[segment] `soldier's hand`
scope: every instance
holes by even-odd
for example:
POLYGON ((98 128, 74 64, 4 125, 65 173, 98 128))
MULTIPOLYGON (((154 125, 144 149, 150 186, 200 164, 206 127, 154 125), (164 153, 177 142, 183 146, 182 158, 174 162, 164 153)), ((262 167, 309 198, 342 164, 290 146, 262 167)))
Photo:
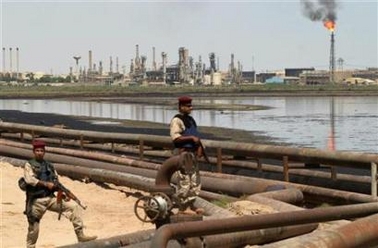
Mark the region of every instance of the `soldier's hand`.
POLYGON ((55 184, 52 182, 46 182, 45 181, 44 186, 50 190, 53 190, 55 188, 55 184))
POLYGON ((197 149, 197 150, 196 154, 198 158, 202 158, 203 156, 203 150, 202 146, 199 146, 197 149))
POLYGON ((200 138, 195 136, 192 136, 193 141, 195 144, 199 144, 200 142, 200 138))

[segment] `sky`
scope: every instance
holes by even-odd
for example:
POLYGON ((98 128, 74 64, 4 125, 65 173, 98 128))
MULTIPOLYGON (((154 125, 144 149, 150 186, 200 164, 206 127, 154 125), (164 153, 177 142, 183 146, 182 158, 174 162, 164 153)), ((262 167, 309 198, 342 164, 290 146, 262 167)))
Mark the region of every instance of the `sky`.
MULTIPOLYGON (((109 71, 110 57, 113 57, 113 72, 118 58, 120 72, 124 68, 129 71, 131 61, 135 56, 136 45, 139 44, 139 54, 147 57, 147 68, 152 67, 153 46, 156 50, 156 62, 161 65, 161 52, 167 53, 168 64, 172 65, 178 63, 178 51, 180 47, 185 47, 196 63, 202 57, 202 62, 209 66, 209 53, 215 53, 221 71, 226 71, 231 61, 231 53, 235 58, 235 63, 240 62, 244 71, 253 70, 264 72, 289 68, 302 68, 313 67, 320 70, 329 70, 331 32, 324 27, 322 20, 313 21, 305 15, 303 1, 296 0, 286 1, 281 0, 271 1, 104 1, 31 1, 0 0, 1 28, 1 45, 5 50, 1 57, 2 72, 10 69, 10 57, 9 48, 12 48, 12 70, 16 70, 16 48, 19 48, 19 68, 20 72, 37 71, 56 74, 68 74, 70 67, 76 68, 73 56, 81 56, 78 66, 88 69, 89 58, 88 51, 92 50, 92 62, 98 65, 101 60, 105 71, 109 71)), ((342 69, 364 69, 368 67, 378 67, 378 0, 333 1, 317 0, 306 0, 316 9, 322 8, 321 2, 335 3, 332 13, 336 23, 335 36, 335 57, 344 59, 342 69)))

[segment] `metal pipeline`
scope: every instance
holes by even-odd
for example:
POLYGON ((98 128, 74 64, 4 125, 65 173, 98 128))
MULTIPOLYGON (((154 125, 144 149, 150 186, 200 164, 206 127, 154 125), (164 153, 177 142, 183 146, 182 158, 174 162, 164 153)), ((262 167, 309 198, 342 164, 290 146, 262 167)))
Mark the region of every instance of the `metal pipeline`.
POLYGON ((152 230, 145 230, 127 234, 112 237, 108 238, 94 240, 86 242, 73 244, 71 245, 60 246, 59 248, 112 248, 116 248, 124 246, 142 242, 146 240, 150 240, 153 235, 155 231, 155 229, 150 229, 152 230))
POLYGON ((40 134, 50 137, 57 137, 75 139, 84 139, 86 138, 92 141, 100 142, 104 143, 107 142, 122 143, 133 144, 138 145, 140 140, 143 140, 145 145, 153 147, 161 147, 174 148, 170 137, 166 136, 153 135, 131 134, 120 133, 104 132, 89 131, 66 129, 57 128, 23 124, 4 122, 0 122, 0 129, 5 130, 9 130, 12 132, 27 132, 31 133, 40 134))
MULTIPOLYGON (((234 175, 226 174, 203 172, 201 174, 201 178, 205 178, 209 177, 223 180, 223 189, 227 187, 224 186, 229 184, 225 182, 230 179, 235 185, 238 182, 242 182, 239 187, 235 186, 233 188, 234 192, 250 195, 251 194, 264 192, 271 187, 275 187, 284 186, 285 188, 289 188, 294 187, 300 190, 304 195, 306 202, 310 200, 314 202, 329 202, 339 204, 364 203, 369 202, 374 202, 378 200, 373 197, 365 194, 356 193, 338 190, 315 186, 293 183, 279 181, 267 179, 257 178, 253 178, 245 176, 234 175), (257 181, 264 190, 258 192, 254 192, 254 190, 248 188, 255 184, 257 181), (251 182, 247 188, 241 189, 245 182, 251 182), (265 184, 265 188, 263 188, 265 184)), ((210 189, 215 187, 212 187, 207 190, 213 191, 210 189)), ((215 192, 224 192, 222 191, 214 191, 215 192)), ((208 180, 202 180, 206 182, 208 180)), ((228 190, 224 191, 228 192, 228 190)))
POLYGON ((300 248, 316 247, 339 248, 344 248, 377 247, 378 243, 377 232, 378 234, 378 215, 377 214, 363 218, 357 220, 333 229, 329 229, 318 231, 305 235, 296 237, 289 239, 266 245, 260 246, 258 247, 269 248, 279 248, 283 247, 300 248))
MULTIPOLYGON (((334 185, 337 183, 338 187, 331 187, 334 188, 339 188, 340 190, 351 191, 358 191, 357 193, 369 194, 372 186, 368 183, 372 180, 368 177, 338 174, 338 181, 329 180, 330 176, 329 173, 322 172, 310 171, 304 169, 298 170, 293 169, 292 171, 296 171, 296 173, 291 173, 292 177, 295 175, 303 175, 302 178, 297 178, 301 180, 301 184, 313 184, 324 187, 327 187, 327 185, 334 185), (318 181, 312 181, 312 183, 307 183, 312 177, 316 177, 318 181), (356 185, 350 182, 363 182, 366 184, 360 185, 362 184, 356 185), (327 174, 328 176, 328 180, 325 179, 327 174), (323 176, 320 175, 321 172, 323 176), (342 182, 346 180, 347 182, 342 182)), ((74 155, 74 156, 87 158, 116 163, 129 165, 133 167, 157 170, 160 166, 160 164, 154 163, 116 156, 105 154, 68 149, 49 147, 47 147, 46 150, 51 153, 52 152, 61 154, 74 155)), ((0 144, 8 145, 14 147, 27 148, 32 146, 27 144, 0 139, 0 144)), ((277 166, 270 165, 270 167, 275 167, 282 172, 282 168, 277 166)))
MULTIPOLYGON (((248 244, 250 245, 266 243, 284 239, 311 232, 317 228, 319 224, 307 224, 303 225, 299 225, 280 227, 273 227, 261 230, 254 230, 250 231, 236 232, 224 233, 216 235, 202 236, 203 244, 208 248, 215 248, 219 247, 236 248, 241 247, 248 244)), ((282 212, 283 211, 292 211, 301 209, 301 208, 282 202, 264 197, 260 196, 267 193, 262 193, 260 194, 256 194, 247 199, 258 203, 272 207, 274 210, 282 212)), ((281 192, 281 195, 288 190, 280 190, 276 192, 281 192)), ((220 216, 218 217, 223 219, 225 218, 220 216)), ((269 196, 275 196, 273 194, 269 196)), ((293 189, 294 191, 298 190, 293 189)))
POLYGON ((355 204, 354 205, 313 209, 287 212, 285 214, 277 213, 253 216, 247 216, 217 220, 207 220, 199 222, 191 222, 170 224, 160 227, 155 234, 151 243, 151 248, 161 248, 165 247, 170 239, 174 239, 218 234, 222 233, 252 230, 283 226, 304 224, 311 223, 367 216, 378 212, 378 205, 374 203, 355 204))
POLYGON ((370 169, 371 162, 378 163, 378 158, 377 154, 373 154, 358 152, 327 151, 313 148, 299 148, 284 146, 265 145, 261 144, 237 142, 223 142, 218 141, 204 140, 203 143, 208 148, 220 148, 229 154, 242 155, 252 157, 267 158, 281 160, 284 156, 288 156, 289 160, 308 163, 318 163, 330 165, 337 165, 345 167, 354 167, 370 169))
MULTIPOLYGON (((340 204, 345 203, 356 203, 377 201, 373 197, 363 194, 330 189, 320 187, 304 185, 265 179, 253 178, 242 176, 205 172, 201 172, 202 189, 218 193, 228 193, 235 196, 246 195, 268 191, 272 187, 280 186, 289 187, 294 187, 302 191, 305 196, 306 201, 321 202, 328 202, 340 204)), ((78 165, 94 168, 94 167, 120 171, 135 174, 152 178, 156 178, 156 171, 147 169, 133 168, 127 166, 117 165, 85 159, 75 158, 67 156, 51 154, 46 153, 45 158, 53 162, 78 165)), ((27 159, 31 158, 33 155, 31 150, 24 149, 0 145, 0 155, 15 157, 21 157, 27 159)), ((174 165, 173 159, 168 161, 174 165)))
MULTIPOLYGON (((139 156, 141 150, 135 146, 126 146, 122 145, 105 143, 105 144, 100 143, 96 143, 80 142, 80 140, 65 140, 57 138, 53 138, 39 137, 38 139, 45 141, 48 145, 52 144, 60 146, 80 147, 91 149, 93 150, 117 152, 127 154, 134 154, 139 156)), ((146 150, 142 151, 144 155, 149 156, 167 158, 172 156, 172 150, 168 149, 169 150, 146 150)), ((19 134, 13 133, 1 133, 1 137, 14 140, 15 139, 20 140, 21 138, 19 134)), ((23 140, 31 141, 32 137, 29 135, 23 135, 23 140)))
POLYGON ((289 189, 284 189, 272 191, 261 193, 256 194, 246 197, 246 200, 250 200, 253 201, 255 197, 259 197, 270 198, 280 202, 284 202, 294 204, 300 203, 304 201, 304 197, 302 192, 299 190, 295 188, 287 188, 289 189))
POLYGON ((170 187, 171 178, 174 173, 179 169, 179 161, 181 157, 181 155, 175 155, 177 156, 172 156, 172 157, 164 161, 161 167, 158 171, 156 177, 156 182, 155 180, 156 185, 170 187))
MULTIPOLYGON (((358 192, 359 193, 370 194, 371 186, 371 177, 367 176, 350 175, 339 173, 337 175, 337 182, 333 180, 329 180, 331 176, 330 172, 315 171, 311 171, 303 167, 303 169, 291 169, 290 172, 292 182, 322 186, 336 188, 342 190, 358 192), (349 182, 361 183, 357 185, 349 182), (314 180, 311 178, 317 178, 314 180)), ((92 159, 130 165, 131 166, 140 168, 153 169, 157 170, 160 166, 160 164, 143 161, 122 157, 112 155, 66 149, 60 148, 48 147, 45 149, 49 152, 63 154, 92 159)), ((262 177, 267 178, 281 180, 283 170, 281 166, 267 165, 262 165, 262 170, 264 170, 266 175, 262 177), (279 174, 270 174, 267 172, 274 172, 279 174)), ((242 168, 248 168, 257 169, 257 164, 255 163, 244 161, 237 161, 222 161, 222 165, 227 165, 236 166, 242 168)), ((0 139, 0 144, 23 148, 31 147, 31 145, 2 139, 0 139)), ((173 154, 169 151, 144 151, 144 155, 152 155, 166 158, 173 154)), ((110 145, 86 144, 85 147, 89 147, 97 149, 108 150, 112 149, 110 145)), ((131 150, 136 154, 140 152, 139 149, 128 148, 124 147, 112 147, 116 150, 124 152, 130 152, 131 150)), ((59 144, 59 140, 43 138, 45 140, 49 143, 59 144)), ((216 163, 215 159, 211 159, 215 163, 216 163)))
MULTIPOLYGON (((92 168, 98 168, 128 173, 135 174, 152 178, 154 178, 156 174, 156 171, 152 170, 132 167, 119 165, 111 163, 101 162, 92 160, 77 158, 69 156, 55 154, 45 153, 45 159, 51 162, 69 164, 92 168)), ((0 144, 0 154, 7 156, 12 156, 21 157, 26 159, 30 159, 34 156, 32 150, 25 149, 3 145, 0 144)))
MULTIPOLYGON (((298 161, 308 163, 320 163, 330 165, 337 165, 345 167, 349 167, 369 169, 372 162, 378 164, 378 158, 377 154, 371 154, 356 152, 325 151, 311 148, 298 148, 283 146, 264 145, 252 143, 234 142, 221 141, 203 140, 204 145, 215 154, 217 149, 221 149, 233 155, 258 157, 261 158, 268 158, 282 160, 283 156, 288 156, 289 160, 294 161, 298 161)), ((108 133, 89 131, 82 131, 30 125, 1 122, 0 128, 4 130, 23 132, 28 131, 43 134, 49 136, 71 138, 87 138, 93 141, 102 142, 108 142, 134 144, 138 144, 142 139, 145 146, 173 148, 172 142, 169 137, 154 135, 124 134, 125 133, 108 133)))
MULTIPOLYGON (((80 178, 85 175, 89 175, 97 181, 101 181, 108 182, 111 178, 111 181, 115 181, 121 185, 123 185, 135 188, 143 189, 147 191, 151 188, 153 188, 154 184, 152 179, 147 179, 141 178, 137 176, 131 175, 127 175, 123 173, 111 172, 104 172, 104 170, 92 169, 77 167, 71 167, 71 169, 67 168, 70 166, 64 165, 56 164, 56 166, 59 171, 63 171, 63 174, 73 177, 73 178, 78 177, 80 178)), ((22 166, 24 162, 16 159, 11 159, 11 162, 16 163, 20 166, 22 166)), ((213 239, 209 238, 206 240, 209 244, 216 244, 218 239, 211 241, 213 239)), ((265 194, 273 194, 272 192, 264 193, 265 194)), ((2 161, 10 161, 1 158, 2 161)), ((237 237, 230 236, 231 239, 237 237)), ((225 237, 226 241, 229 239, 225 237)))
POLYGON ((152 192, 159 191, 154 184, 154 180, 150 178, 145 177, 133 174, 108 170, 104 169, 93 168, 93 169, 85 167, 79 166, 75 166, 64 164, 55 163, 54 165, 59 174, 67 176, 71 178, 76 179, 88 178, 92 181, 106 183, 112 183, 116 185, 131 187, 131 188, 148 192, 152 192))
MULTIPOLYGON (((78 150, 61 148, 51 147, 46 147, 46 152, 49 153, 60 154, 78 157, 82 158, 91 159, 110 162, 113 163, 128 165, 133 167, 156 170, 160 168, 160 164, 145 162, 139 160, 131 159, 127 157, 122 157, 95 152, 91 152, 78 150)), ((27 144, 0 139, 0 144, 25 149, 32 150, 32 144, 27 144)))
MULTIPOLYGON (((261 168, 258 167, 257 162, 246 161, 240 160, 223 160, 221 165, 243 168, 247 168, 255 170, 261 169, 262 172, 274 172, 279 174, 283 174, 283 168, 279 166, 267 164, 261 164, 261 168)), ((308 169, 303 165, 303 168, 294 168, 290 169, 290 175, 293 176, 294 175, 306 177, 310 177, 327 179, 331 178, 331 172, 316 171, 308 169)), ((82 146, 89 148, 100 150, 106 150, 108 151, 113 150, 119 152, 138 154, 140 153, 140 150, 136 148, 115 146, 98 144, 88 144, 86 143, 82 146)), ((370 176, 353 175, 338 173, 337 176, 337 181, 344 181, 370 184, 371 180, 370 176)), ((50 138, 40 138, 50 144, 66 145, 80 147, 80 142, 72 140, 69 141, 50 138)), ((169 150, 161 150, 157 151, 151 150, 146 150, 142 153, 148 156, 152 156, 157 157, 168 158, 172 156, 172 152, 169 150)), ((20 138, 18 134, 2 134, 3 137, 20 138)), ((217 159, 213 158, 208 158, 213 164, 217 164, 217 159)), ((24 137, 24 139, 31 140, 31 137, 24 137)), ((299 166, 293 165, 297 167, 299 166)))

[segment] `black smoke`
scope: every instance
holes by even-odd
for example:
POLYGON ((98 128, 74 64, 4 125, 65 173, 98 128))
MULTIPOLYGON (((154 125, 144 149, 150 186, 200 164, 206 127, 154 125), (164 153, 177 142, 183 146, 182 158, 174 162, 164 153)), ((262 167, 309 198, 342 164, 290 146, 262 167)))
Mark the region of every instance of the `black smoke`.
POLYGON ((338 4, 333 0, 318 0, 317 3, 307 0, 301 0, 302 11, 304 15, 313 21, 331 21, 335 22, 337 18, 337 14, 336 11, 338 7, 338 4))

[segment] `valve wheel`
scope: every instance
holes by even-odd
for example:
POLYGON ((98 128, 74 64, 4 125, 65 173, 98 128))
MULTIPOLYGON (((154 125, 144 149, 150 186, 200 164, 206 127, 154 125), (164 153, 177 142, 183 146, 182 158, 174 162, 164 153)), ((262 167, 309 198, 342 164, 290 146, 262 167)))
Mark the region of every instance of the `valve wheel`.
POLYGON ((165 202, 167 205, 167 209, 170 210, 172 209, 173 205, 172 201, 165 193, 159 192, 155 192, 157 193, 153 193, 152 196, 153 197, 155 198, 153 199, 157 199, 157 197, 159 197, 163 198, 165 202))
POLYGON ((159 218, 160 213, 159 208, 158 209, 159 204, 157 200, 151 196, 141 196, 135 203, 134 208, 134 212, 137 218, 143 222, 153 222, 159 218))

